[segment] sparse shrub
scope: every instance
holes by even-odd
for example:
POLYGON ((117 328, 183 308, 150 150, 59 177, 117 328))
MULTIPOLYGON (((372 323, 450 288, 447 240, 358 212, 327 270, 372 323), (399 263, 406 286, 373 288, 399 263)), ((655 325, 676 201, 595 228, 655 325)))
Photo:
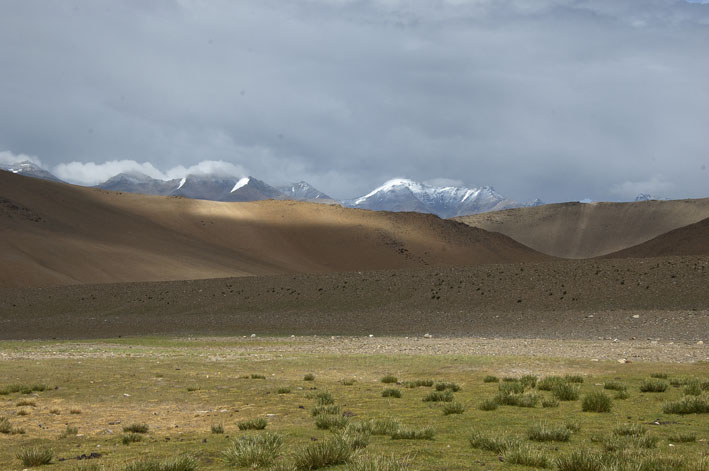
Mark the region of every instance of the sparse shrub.
POLYGON ((79 415, 83 412, 79 409, 77 408, 74 408, 70 409, 70 414, 77 415, 79 415))
POLYGON ((461 414, 465 411, 465 407, 462 403, 458 402, 450 402, 452 403, 447 403, 443 406, 442 410, 444 415, 461 414))
POLYGON ((401 397, 401 391, 397 389, 386 389, 382 391, 382 397, 402 398, 401 397))
POLYGON ((266 379, 265 375, 259 374, 250 374, 250 378, 253 379, 266 379))
POLYGON ((433 440, 434 436, 434 431, 431 427, 415 428, 401 426, 395 431, 391 434, 391 438, 395 440, 403 439, 416 440, 433 440))
POLYGON ((488 375, 483 378, 483 382, 486 383, 497 383, 500 381, 498 377, 492 375, 488 375))
POLYGON ((614 394, 614 399, 623 400, 629 399, 630 395, 626 390, 620 390, 622 391, 617 391, 615 395, 614 394))
POLYGON ((564 376, 564 380, 569 383, 575 383, 577 384, 584 383, 584 377, 580 375, 572 375, 568 374, 564 376))
POLYGON ((327 391, 323 391, 316 394, 315 399, 317 405, 329 405, 334 404, 334 399, 332 395, 328 392, 327 391))
POLYGON ((57 408, 53 408, 49 410, 50 413, 55 415, 59 415, 61 414, 61 410, 57 408))
POLYGON ((78 433, 78 428, 76 427, 72 427, 67 425, 66 429, 59 435, 59 438, 66 438, 72 436, 76 436, 78 433))
POLYGON ((612 434, 611 436, 605 437, 600 440, 601 444, 606 452, 617 452, 628 448, 639 449, 650 449, 656 447, 658 440, 656 436, 642 434, 640 435, 629 435, 625 436, 612 434))
POLYGON ((559 384, 564 383, 564 379, 559 376, 547 376, 538 381, 536 387, 538 390, 547 391, 551 391, 555 385, 559 384))
POLYGON ((321 414, 316 416, 315 420, 315 424, 318 429, 329 430, 342 428, 346 426, 349 420, 348 418, 341 415, 321 414))
POLYGON ((376 456, 359 456, 356 458, 347 466, 346 471, 408 471, 410 468, 410 461, 407 457, 402 459, 392 456, 374 455, 376 456))
POLYGON ((452 402, 454 398, 453 393, 448 390, 444 391, 433 391, 431 392, 423 398, 423 402, 452 402))
POLYGON ((518 378, 510 377, 503 377, 502 380, 502 382, 510 383, 519 382, 519 380, 518 378))
POLYGON ((519 440, 513 438, 494 436, 488 436, 477 432, 473 432, 469 441, 472 448, 490 451, 498 454, 503 452, 508 449, 519 445, 519 440))
POLYGON ((591 392, 585 396, 582 402, 582 410, 585 412, 593 412, 606 413, 611 411, 612 407, 612 399, 603 392, 597 391, 599 392, 591 392))
POLYGON ((505 450, 502 454, 503 460, 508 463, 539 468, 546 468, 550 467, 550 461, 544 454, 544 453, 525 444, 519 444, 505 450))
POLYGON ((558 471, 603 471, 607 469, 604 462, 602 455, 586 449, 579 449, 581 450, 576 450, 569 454, 557 458, 556 463, 558 471))
POLYGON ((669 384, 664 381, 648 379, 650 380, 645 380, 641 383, 640 388, 640 392, 652 392, 654 393, 667 391, 666 390, 669 384))
POLYGON ((19 416, 26 416, 30 414, 29 410, 25 409, 22 409, 17 412, 18 417, 19 416))
POLYGON ((27 406, 36 407, 36 402, 32 400, 22 399, 16 403, 17 408, 18 407, 20 407, 27 406))
POLYGON ((627 388, 627 386, 619 382, 615 381, 609 381, 604 383, 604 389, 608 390, 621 391, 625 391, 627 388))
POLYGON ((351 386, 355 384, 356 383, 356 379, 352 378, 344 378, 340 381, 343 385, 347 386, 351 386))
POLYGON ((524 392, 525 388, 523 384, 519 382, 503 382, 499 384, 498 389, 501 393, 520 394, 524 392))
POLYGON ((622 424, 615 427, 612 433, 617 436, 639 436, 643 435, 647 433, 647 429, 639 424, 622 424))
POLYGON ((315 405, 311 411, 312 416, 315 417, 319 415, 337 415, 341 414, 340 406, 332 404, 328 405, 315 405))
POLYGON ((314 470, 346 463, 353 454, 353 450, 348 442, 341 437, 336 435, 328 439, 311 444, 297 452, 294 458, 295 465, 298 470, 314 470))
POLYGON ((678 433, 670 435, 668 438, 669 441, 675 443, 681 443, 696 442, 697 438, 695 433, 690 432, 686 433, 678 433))
POLYGON ((535 387, 537 383, 538 379, 536 375, 525 375, 520 378, 519 382, 526 388, 535 388, 535 387))
POLYGON ((282 436, 268 432, 263 434, 243 436, 232 442, 230 446, 222 452, 222 457, 227 465, 238 467, 266 467, 271 465, 277 458, 280 454, 283 442, 282 436))
POLYGON ((143 435, 138 433, 128 433, 123 435, 121 440, 124 445, 128 445, 128 444, 141 441, 143 439, 143 435))
POLYGON ((569 441, 571 433, 569 429, 564 426, 558 427, 550 426, 544 423, 541 423, 529 428, 527 432, 527 436, 530 440, 543 442, 552 441, 564 442, 569 441))
POLYGON ((362 449, 368 446, 371 433, 367 431, 363 431, 361 427, 353 427, 347 426, 338 432, 339 436, 348 443, 351 449, 356 450, 362 449))
POLYGON ((691 414, 709 413, 709 397, 703 395, 701 396, 685 396, 680 399, 681 400, 665 403, 663 407, 663 412, 667 414, 678 414, 682 415, 691 414))
POLYGON ((221 424, 212 424, 211 427, 211 433, 214 434, 222 434, 224 433, 224 429, 223 424, 219 423, 221 424))
POLYGON ((459 385, 455 383, 449 382, 443 382, 439 383, 436 383, 435 387, 436 391, 445 391, 447 390, 453 392, 457 392, 461 389, 459 385))
POLYGON ((398 382, 398 378, 396 376, 390 375, 384 375, 386 376, 382 377, 380 381, 383 383, 388 384, 393 384, 398 382))
POLYGON ((122 427, 124 432, 141 433, 143 434, 148 433, 149 429, 148 425, 144 423, 140 424, 139 423, 135 423, 127 426, 122 427))
POLYGON ((400 428, 401 424, 397 420, 389 418, 385 418, 381 419, 376 419, 371 422, 371 435, 390 435, 400 428))
POLYGON ((478 404, 478 408, 479 410, 486 411, 491 411, 495 410, 499 407, 499 403, 495 400, 493 399, 487 399, 478 404))
POLYGON ((572 384, 567 383, 559 383, 553 386, 552 391, 553 396, 557 399, 561 401, 571 401, 578 400, 579 396, 579 387, 572 384))
POLYGON ((198 390, 202 389, 198 386, 194 385, 193 386, 189 386, 186 388, 188 392, 200 391, 198 390))
POLYGON ((314 381, 315 379, 315 375, 311 373, 307 373, 309 374, 305 374, 303 378, 304 381, 314 381))
POLYGON ((267 420, 263 418, 258 418, 254 419, 248 420, 238 422, 237 425, 240 430, 261 430, 265 429, 268 424, 267 420))
POLYGON ((288 394, 291 392, 291 388, 289 387, 279 387, 277 391, 278 394, 288 394))
POLYGON ((668 374, 664 373, 653 373, 649 376, 652 378, 661 379, 668 379, 668 374))
POLYGON ((20 390, 19 392, 22 394, 27 395, 31 394, 33 391, 31 387, 29 386, 23 386, 20 390))
POLYGON ((541 404, 543 408, 552 408, 559 407, 560 403, 559 402, 556 398, 546 398, 542 400, 541 404))
POLYGON ((39 447, 30 447, 28 448, 22 448, 17 455, 17 458, 26 466, 32 467, 50 464, 54 456, 53 450, 49 448, 39 447))
POLYGON ((531 408, 536 407, 540 400, 540 396, 534 393, 514 394, 500 392, 494 399, 498 404, 503 405, 531 408))

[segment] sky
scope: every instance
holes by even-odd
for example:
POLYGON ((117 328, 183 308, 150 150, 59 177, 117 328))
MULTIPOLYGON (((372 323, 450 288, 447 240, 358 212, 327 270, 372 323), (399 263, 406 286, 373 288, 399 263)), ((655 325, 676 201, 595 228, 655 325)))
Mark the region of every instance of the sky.
POLYGON ((709 197, 709 4, 682 0, 151 0, 0 0, 0 162, 30 158, 69 182, 94 185, 121 171, 141 171, 157 178, 177 178, 192 171, 254 176, 274 185, 303 179, 337 199, 359 197, 389 179, 400 177, 470 186, 490 185, 507 197, 521 201, 632 200, 639 192, 667 198, 709 197))

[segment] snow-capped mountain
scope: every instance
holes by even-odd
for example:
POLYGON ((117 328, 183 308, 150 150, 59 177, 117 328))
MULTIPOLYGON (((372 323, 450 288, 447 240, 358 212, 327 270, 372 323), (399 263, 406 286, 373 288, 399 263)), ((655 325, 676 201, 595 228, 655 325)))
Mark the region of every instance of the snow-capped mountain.
MULTIPOLYGON (((387 182, 366 195, 356 199, 345 202, 348 207, 376 210, 399 211, 410 211, 432 213, 441 217, 446 218, 523 206, 523 204, 507 199, 495 191, 492 187, 470 188, 449 186, 445 187, 437 187, 406 179, 394 179, 387 182)), ((543 204, 535 201, 532 205, 543 204)))
POLYGON ((29 161, 23 161, 7 165, 0 165, 0 169, 6 170, 16 174, 58 182, 64 182, 48 171, 29 161))
POLYGON ((166 181, 152 178, 144 174, 137 172, 129 172, 127 173, 121 173, 98 185, 97 188, 114 191, 118 191, 132 193, 138 193, 152 195, 168 195, 178 187, 180 180, 175 179, 166 181))
POLYGON ((299 182, 275 187, 284 194, 287 199, 301 201, 323 201, 328 200, 328 202, 334 202, 333 198, 321 192, 305 181, 301 181, 299 182))
POLYGON ((231 188, 228 195, 220 199, 220 201, 239 201, 243 202, 270 199, 285 199, 283 193, 262 181, 251 177, 243 177, 236 181, 231 188))

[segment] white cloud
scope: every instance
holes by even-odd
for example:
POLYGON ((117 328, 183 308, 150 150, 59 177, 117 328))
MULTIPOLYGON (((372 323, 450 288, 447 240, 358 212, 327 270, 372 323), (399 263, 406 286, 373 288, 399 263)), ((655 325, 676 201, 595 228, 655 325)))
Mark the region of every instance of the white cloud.
POLYGON ((15 154, 9 151, 0 151, 0 165, 10 165, 21 162, 25 161, 29 161, 41 167, 42 163, 38 157, 24 154, 15 154))
POLYGON ((138 162, 134 160, 113 160, 101 163, 91 162, 72 162, 60 164, 54 167, 53 172, 56 176, 68 182, 85 185, 96 185, 120 173, 138 172, 157 179, 165 180, 181 178, 189 174, 207 174, 211 173, 239 177, 244 176, 248 173, 242 166, 223 161, 206 160, 185 168, 181 165, 171 168, 164 172, 158 169, 149 162, 138 162))
POLYGON ((624 199, 633 199, 641 194, 648 194, 657 197, 661 197, 672 191, 674 187, 673 183, 663 180, 662 177, 657 176, 645 181, 626 181, 622 183, 614 185, 610 188, 610 192, 624 199))

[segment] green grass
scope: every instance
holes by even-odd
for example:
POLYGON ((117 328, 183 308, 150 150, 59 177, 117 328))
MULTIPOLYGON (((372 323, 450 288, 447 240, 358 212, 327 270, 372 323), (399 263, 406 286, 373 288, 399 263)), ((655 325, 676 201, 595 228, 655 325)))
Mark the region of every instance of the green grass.
POLYGON ((573 401, 578 400, 580 393, 580 388, 572 384, 564 383, 558 383, 552 387, 552 393, 554 397, 560 401, 573 401))
POLYGON ((484 400, 478 404, 478 409, 482 411, 493 411, 499 408, 499 402, 494 399, 487 399, 485 400, 484 400))
POLYGON ((334 404, 334 399, 331 393, 330 393, 326 391, 318 392, 315 396, 315 400, 317 405, 330 405, 334 404))
POLYGON ((624 391, 628 388, 627 387, 626 385, 617 381, 608 381, 604 383, 604 389, 608 390, 619 391, 624 391))
POLYGON ((152 459, 146 459, 128 464, 124 469, 124 471, 196 471, 198 467, 197 459, 188 454, 162 460, 152 459))
POLYGON ((222 434, 224 433, 224 429, 223 424, 219 423, 221 424, 212 424, 210 428, 211 433, 214 434, 222 434))
POLYGON ((393 440, 433 440, 435 434, 434 430, 430 427, 426 427, 418 428, 411 427, 401 426, 390 435, 393 440))
POLYGON ((390 375, 385 375, 379 380, 383 383, 388 384, 394 384, 398 382, 398 378, 396 376, 390 375))
POLYGON ((457 392, 461 389, 459 385, 455 383, 449 382, 440 382, 435 384, 435 387, 436 391, 445 391, 447 390, 453 392, 457 392))
POLYGON ((315 424, 318 429, 325 430, 332 430, 342 428, 348 424, 349 420, 348 418, 341 415, 327 414, 320 414, 315 417, 315 424))
POLYGON ((324 440, 313 443, 297 451, 294 457, 294 465, 299 470, 314 470, 344 464, 352 457, 354 450, 346 440, 340 436, 333 436, 324 440))
POLYGON ((311 373, 307 373, 309 374, 305 374, 303 378, 304 381, 314 381, 315 379, 315 375, 311 373))
POLYGON ((291 393, 291 388, 289 387, 280 387, 277 389, 277 393, 280 394, 287 394, 291 393))
POLYGON ((442 410, 443 414, 446 415, 461 414, 465 412, 465 407, 463 403, 457 402, 451 402, 443 405, 442 410))
POLYGON ((537 382, 536 388, 541 391, 551 391, 556 385, 561 384, 565 382, 563 378, 559 376, 546 376, 537 382))
POLYGON ((132 433, 127 433, 122 436, 121 441, 123 445, 130 445, 128 444, 139 442, 143 440, 143 435, 138 433, 136 433, 130 432, 132 433))
MULTIPOLYGON (((25 468, 15 455, 22 447, 54 448, 53 464, 41 468, 59 471, 79 471, 83 465, 99 464, 95 471, 124 471, 126 466, 157 469, 165 459, 190 454, 201 471, 251 468, 226 464, 221 453, 242 437, 276 432, 283 437, 282 447, 269 465, 256 468, 271 471, 293 471, 303 450, 333 439, 342 442, 347 459, 332 470, 349 470, 384 465, 386 456, 411 470, 478 469, 505 471, 538 469, 535 454, 542 453, 552 471, 576 450, 588 449, 603 459, 601 471, 695 471, 695 463, 705 462, 708 414, 701 412, 709 395, 701 386, 709 380, 706 364, 666 364, 637 361, 619 366, 615 361, 592 362, 582 359, 546 359, 542 357, 396 354, 391 352, 354 354, 319 353, 307 347, 299 351, 288 340, 286 352, 280 339, 248 341, 215 338, 186 340, 145 339, 0 344, 0 354, 18 358, 0 363, 0 377, 3 384, 31 385, 37 383, 58 385, 29 397, 17 392, 0 397, 0 427, 8 432, 0 436, 0 460, 9 470, 25 468), (631 393, 629 399, 614 402, 610 413, 582 412, 582 401, 570 402, 554 400, 551 390, 539 390, 545 379, 556 373, 559 379, 549 382, 578 388, 581 400, 591 393, 603 391, 611 398, 618 391, 602 389, 606 382, 620 382, 631 393), (641 394, 638 387, 655 371, 669 370, 684 383, 659 394, 641 394), (402 382, 400 399, 382 399, 380 379, 385 372, 396 372, 402 382), (139 441, 123 446, 122 425, 149 423, 149 434, 135 434, 139 441), (262 416, 269 423, 264 431, 238 430, 237 422, 262 416), (436 391, 426 378, 463 386, 458 392, 436 391), (511 405, 536 405, 532 408, 501 405, 494 401, 500 384, 509 389, 504 402, 511 405), (37 401, 29 416, 17 416, 19 400, 37 401), (451 402, 422 402, 430 392, 451 394, 451 402), (335 416, 329 430, 318 429, 315 423, 322 414, 335 416), (94 451, 104 454, 100 460, 77 461, 69 458, 94 451), (649 431, 640 435, 613 432, 635 424, 649 431), (662 409, 682 400, 681 415, 665 414, 662 409), (269 372, 265 380, 239 379, 253 371, 269 372), (515 381, 484 383, 485 376, 515 377, 515 381), (77 428, 80 435, 57 439, 67 426, 77 428), (304 372, 317 373, 317 382, 301 382, 304 372), (462 415, 444 413, 458 408, 458 404, 468 406, 462 415), (213 424, 223 424, 224 433, 212 434, 213 424), (697 384, 702 393, 685 397, 685 387, 695 392, 697 384), (568 374, 583 376, 583 383, 569 381, 568 374), (420 432, 427 428, 435 432, 431 441, 420 432), (277 395, 278 387, 290 387, 290 394, 277 395), (468 445, 472 427, 485 435, 477 435, 468 445), (186 392, 189 384, 199 384, 199 392, 186 392), (51 358, 53 352, 67 352, 67 358, 51 358), (523 376, 539 377, 535 388, 523 376), (26 428, 26 435, 13 435, 12 429, 26 428), (356 383, 345 385, 341 378, 357 378, 356 383), (318 406, 320 392, 329 403, 318 406), (481 403, 492 406, 490 411, 478 410, 481 403), (69 415, 72 408, 83 410, 81 415, 69 415), (61 409, 61 416, 49 413, 53 408, 61 409), (542 407, 549 401, 557 407, 542 407)), ((318 467, 319 459, 306 461, 318 467)))
POLYGON ((423 399, 424 402, 451 402, 454 400, 454 396, 451 391, 445 390, 447 391, 433 391, 426 395, 423 399))
POLYGON ((671 401, 664 404, 662 409, 665 414, 676 414, 680 415, 697 414, 702 414, 709 413, 709 396, 704 395, 702 396, 685 396, 676 401, 671 401))
POLYGON ((500 381, 498 377, 493 375, 488 375, 483 378, 483 382, 486 383, 499 383, 500 381))

